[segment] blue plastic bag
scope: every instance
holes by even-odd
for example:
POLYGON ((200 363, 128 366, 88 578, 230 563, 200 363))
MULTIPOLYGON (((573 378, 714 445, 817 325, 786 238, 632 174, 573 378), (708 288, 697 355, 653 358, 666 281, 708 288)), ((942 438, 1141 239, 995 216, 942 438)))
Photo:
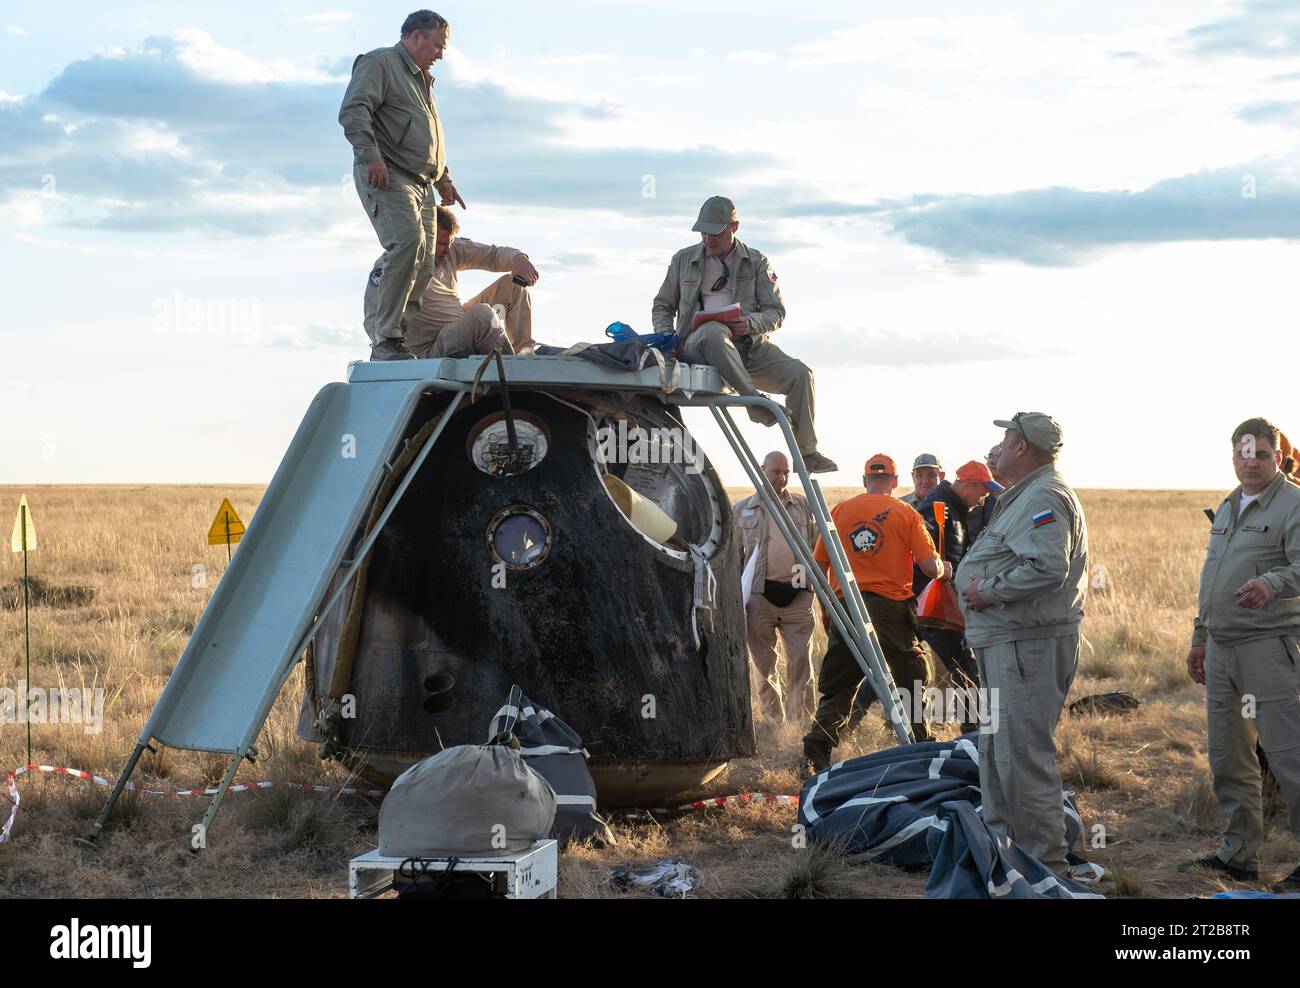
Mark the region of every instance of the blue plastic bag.
POLYGON ((608 337, 617 342, 623 342, 636 341, 659 350, 666 356, 671 356, 677 345, 677 337, 675 333, 661 332, 645 334, 638 334, 627 324, 620 322, 615 322, 606 328, 605 333, 608 337))

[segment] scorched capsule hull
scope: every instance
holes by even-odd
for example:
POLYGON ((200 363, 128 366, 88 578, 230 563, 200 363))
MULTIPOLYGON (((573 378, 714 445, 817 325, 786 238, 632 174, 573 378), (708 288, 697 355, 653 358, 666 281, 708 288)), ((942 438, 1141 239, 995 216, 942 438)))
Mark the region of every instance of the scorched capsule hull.
MULTIPOLYGON (((450 745, 485 742, 489 722, 515 682, 582 734, 603 805, 645 804, 707 781, 731 759, 754 753, 746 641, 740 590, 741 553, 725 489, 672 410, 653 396, 510 388, 510 419, 532 465, 518 472, 501 473, 505 411, 499 391, 463 407, 452 417, 377 540, 368 563, 327 615, 310 654, 298 736, 322 743, 321 710, 341 661, 352 713, 336 720, 340 753, 360 764, 371 779, 390 780, 412 762, 450 745), (667 516, 674 531, 669 538, 653 527, 667 516), (627 510, 627 497, 646 511, 627 510)), ((407 429, 408 440, 442 412, 449 398, 434 392, 421 401, 407 429)))

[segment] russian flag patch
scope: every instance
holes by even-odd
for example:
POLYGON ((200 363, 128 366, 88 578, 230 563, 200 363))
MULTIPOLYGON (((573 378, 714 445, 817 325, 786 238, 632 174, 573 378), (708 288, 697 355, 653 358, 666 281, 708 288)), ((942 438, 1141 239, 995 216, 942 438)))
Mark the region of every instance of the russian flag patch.
POLYGON ((1035 528, 1043 526, 1057 521, 1053 509, 1048 509, 1032 516, 1032 521, 1035 528))

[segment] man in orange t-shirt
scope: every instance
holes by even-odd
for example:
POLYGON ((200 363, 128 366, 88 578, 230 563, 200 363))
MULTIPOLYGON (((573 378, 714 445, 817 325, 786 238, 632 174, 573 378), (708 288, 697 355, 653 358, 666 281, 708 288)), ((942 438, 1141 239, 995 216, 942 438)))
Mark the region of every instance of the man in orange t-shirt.
MULTIPOLYGON (((866 492, 837 505, 830 513, 897 688, 908 691, 908 699, 924 690, 927 665, 917 634, 917 619, 911 605, 913 563, 932 579, 951 578, 952 565, 940 559, 920 514, 890 493, 898 487, 897 469, 892 458, 878 453, 867 461, 863 480, 866 492)), ((826 767, 849 719, 855 694, 864 677, 852 653, 828 618, 828 649, 818 677, 819 705, 803 742, 805 770, 819 771, 826 767)), ((842 597, 824 541, 819 538, 813 557, 827 573, 833 590, 842 597)), ((913 718, 913 730, 918 741, 931 738, 923 718, 913 718)), ((909 702, 909 718, 921 704, 909 702)), ((867 705, 876 698, 871 693, 867 705)))

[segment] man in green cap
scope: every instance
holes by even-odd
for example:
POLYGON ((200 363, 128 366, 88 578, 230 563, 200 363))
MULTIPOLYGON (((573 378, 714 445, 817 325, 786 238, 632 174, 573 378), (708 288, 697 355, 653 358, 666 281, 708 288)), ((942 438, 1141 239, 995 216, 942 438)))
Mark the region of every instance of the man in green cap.
MULTIPOLYGON (((692 229, 701 234, 701 242, 675 253, 653 305, 653 327, 658 332, 675 332, 679 339, 677 356, 686 362, 713 365, 728 385, 741 395, 758 395, 759 388, 786 396, 786 405, 802 458, 811 473, 835 472, 837 464, 818 451, 814 423, 815 394, 812 372, 804 363, 787 355, 767 339, 783 322, 785 313, 777 278, 764 255, 735 238, 739 225, 735 204, 728 198, 716 195, 705 202, 692 229), (718 313, 718 319, 696 322, 699 313, 718 313)), ((776 422, 767 408, 749 407, 750 418, 767 426, 776 422)))
POLYGON ((1052 871, 1067 874, 1064 803, 1053 735, 1078 665, 1081 624, 1089 574, 1086 524, 1080 501, 1055 468, 1062 430, 1050 416, 1035 411, 994 422, 1006 431, 999 449, 998 474, 1010 488, 1000 495, 991 518, 958 567, 954 585, 959 594, 968 646, 973 647, 994 730, 980 730, 979 770, 985 822, 1003 832, 1052 871))
POLYGON ((407 320, 419 311, 422 297, 434 272, 437 205, 465 204, 447 172, 444 137, 433 96, 430 68, 442 56, 451 32, 446 20, 430 10, 419 10, 405 18, 399 43, 357 57, 338 117, 354 153, 354 182, 364 208, 385 252, 385 275, 379 292, 372 360, 413 359, 404 341, 407 320))
POLYGON ((915 458, 911 474, 914 486, 912 492, 898 498, 916 510, 944 480, 947 475, 938 457, 931 453, 922 453, 915 458))

